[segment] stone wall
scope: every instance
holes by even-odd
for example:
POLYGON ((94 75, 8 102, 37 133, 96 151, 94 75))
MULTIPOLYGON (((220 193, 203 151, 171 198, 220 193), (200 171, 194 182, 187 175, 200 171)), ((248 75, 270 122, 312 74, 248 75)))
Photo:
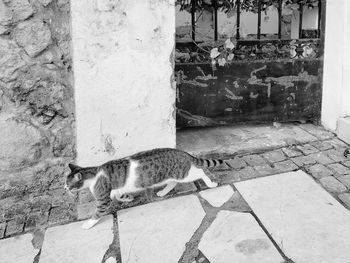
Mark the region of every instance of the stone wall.
POLYGON ((74 110, 70 24, 70 4, 68 0, 0 0, 0 223, 13 220, 20 221, 26 221, 30 213, 36 210, 45 210, 47 214, 54 206, 65 199, 62 184, 67 163, 75 158, 74 110), (29 203, 21 200, 32 200, 29 203))

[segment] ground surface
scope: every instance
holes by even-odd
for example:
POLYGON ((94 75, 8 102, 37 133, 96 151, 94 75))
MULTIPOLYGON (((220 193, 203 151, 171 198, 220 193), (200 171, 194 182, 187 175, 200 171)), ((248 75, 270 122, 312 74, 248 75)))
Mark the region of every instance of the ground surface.
POLYGON ((41 216, 45 211, 38 210, 37 220, 21 222, 8 221, 0 225, 0 235, 5 237, 0 242, 0 262, 155 262, 205 263, 240 262, 315 262, 350 263, 350 160, 342 155, 348 145, 321 128, 310 125, 293 126, 220 128, 194 131, 179 132, 178 147, 203 156, 224 156, 230 166, 219 167, 210 174, 213 180, 219 182, 220 186, 214 189, 206 189, 201 183, 178 186, 165 198, 156 197, 153 192, 147 192, 137 197, 134 202, 127 204, 115 204, 115 215, 107 217, 94 228, 87 231, 81 229, 82 222, 69 222, 88 218, 93 206, 89 194, 84 192, 79 195, 75 217, 65 211, 63 206, 57 208, 53 218, 52 211, 45 217, 41 216))

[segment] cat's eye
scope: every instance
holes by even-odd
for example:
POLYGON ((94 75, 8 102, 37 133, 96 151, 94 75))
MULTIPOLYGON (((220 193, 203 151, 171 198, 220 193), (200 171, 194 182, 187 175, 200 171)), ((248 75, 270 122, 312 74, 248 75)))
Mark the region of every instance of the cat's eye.
POLYGON ((76 173, 74 176, 75 180, 79 181, 83 178, 82 177, 81 173, 76 173))

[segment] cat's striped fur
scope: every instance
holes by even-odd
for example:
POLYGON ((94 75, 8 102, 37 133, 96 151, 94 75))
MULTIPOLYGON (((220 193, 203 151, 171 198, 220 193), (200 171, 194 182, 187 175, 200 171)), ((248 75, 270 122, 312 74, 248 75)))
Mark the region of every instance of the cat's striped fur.
POLYGON ((67 177, 66 182, 66 187, 68 190, 89 188, 97 202, 97 209, 92 219, 82 227, 89 228, 96 224, 100 217, 106 214, 110 205, 111 199, 116 199, 123 202, 132 201, 130 194, 149 188, 165 185, 165 188, 158 192, 157 195, 164 196, 169 192, 179 183, 192 182, 196 180, 202 179, 208 187, 214 187, 218 185, 211 181, 209 177, 204 173, 203 168, 214 167, 225 162, 221 160, 210 160, 197 158, 183 151, 167 148, 162 148, 143 152, 121 159, 110 161, 100 166, 83 168, 72 164, 69 165, 71 172, 67 177))

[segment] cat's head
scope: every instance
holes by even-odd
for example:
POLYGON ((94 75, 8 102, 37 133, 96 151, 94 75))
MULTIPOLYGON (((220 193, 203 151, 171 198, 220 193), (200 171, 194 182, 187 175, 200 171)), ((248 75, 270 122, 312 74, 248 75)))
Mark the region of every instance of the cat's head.
POLYGON ((83 172, 83 168, 76 165, 70 163, 68 166, 69 166, 70 172, 66 178, 65 187, 65 189, 70 191, 74 190, 78 190, 82 188, 84 184, 83 172))

